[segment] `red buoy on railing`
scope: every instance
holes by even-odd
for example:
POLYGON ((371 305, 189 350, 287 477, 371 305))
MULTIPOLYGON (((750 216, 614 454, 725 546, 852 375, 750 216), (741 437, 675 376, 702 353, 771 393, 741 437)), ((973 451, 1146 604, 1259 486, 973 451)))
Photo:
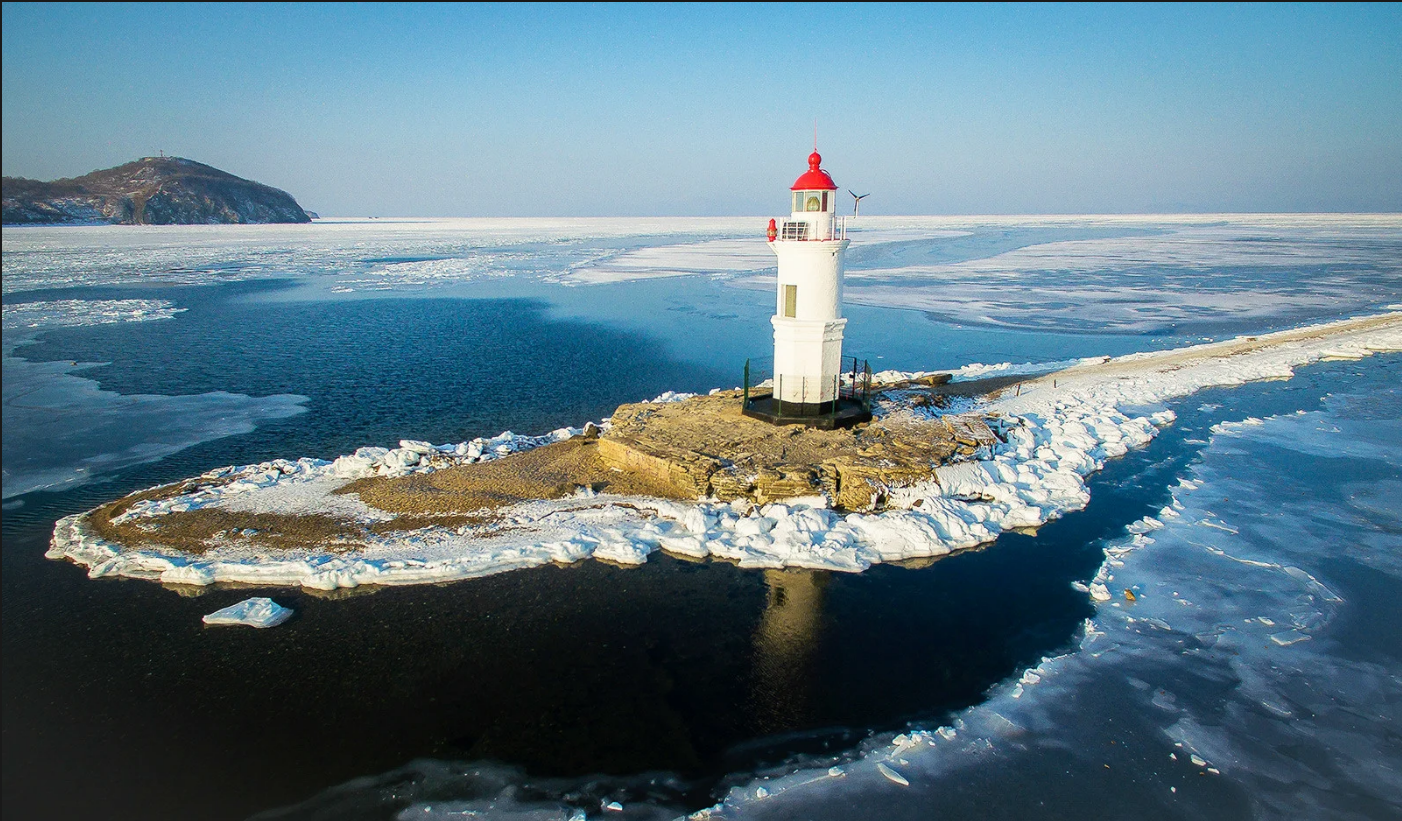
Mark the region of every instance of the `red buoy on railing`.
POLYGON ((768 241, 772 242, 776 240, 778 233, 775 219, 770 219, 768 224, 767 233, 768 241))

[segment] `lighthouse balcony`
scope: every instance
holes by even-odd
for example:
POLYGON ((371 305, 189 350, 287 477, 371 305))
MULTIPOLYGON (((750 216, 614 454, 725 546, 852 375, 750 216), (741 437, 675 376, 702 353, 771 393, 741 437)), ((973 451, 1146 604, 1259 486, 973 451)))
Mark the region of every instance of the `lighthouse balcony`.
POLYGON ((782 221, 777 239, 781 241, 839 241, 847 239, 846 217, 817 221, 802 219, 790 219, 782 221))

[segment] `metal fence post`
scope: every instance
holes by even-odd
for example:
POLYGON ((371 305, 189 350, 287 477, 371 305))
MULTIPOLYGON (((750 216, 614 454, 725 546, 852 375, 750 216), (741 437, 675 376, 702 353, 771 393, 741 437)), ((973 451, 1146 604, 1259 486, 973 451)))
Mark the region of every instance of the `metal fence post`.
POLYGON ((749 399, 750 359, 746 359, 744 367, 743 388, 742 409, 748 408, 749 399))

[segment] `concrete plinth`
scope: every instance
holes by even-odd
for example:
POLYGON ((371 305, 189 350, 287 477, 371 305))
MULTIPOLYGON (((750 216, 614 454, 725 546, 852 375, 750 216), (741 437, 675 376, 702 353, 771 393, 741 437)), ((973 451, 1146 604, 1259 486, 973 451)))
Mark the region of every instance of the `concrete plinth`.
POLYGON ((772 396, 750 398, 742 411, 745 416, 778 425, 799 424, 824 430, 848 428, 873 419, 870 410, 860 401, 853 399, 840 399, 836 401, 809 403, 778 401, 772 396))

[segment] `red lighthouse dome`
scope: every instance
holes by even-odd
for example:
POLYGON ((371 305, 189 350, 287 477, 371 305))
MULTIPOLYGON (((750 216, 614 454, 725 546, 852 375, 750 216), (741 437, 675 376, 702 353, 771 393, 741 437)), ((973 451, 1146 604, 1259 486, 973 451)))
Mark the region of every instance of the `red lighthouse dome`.
POLYGON ((792 191, 809 190, 836 190, 837 187, 828 173, 820 168, 822 158, 816 150, 808 156, 809 170, 799 177, 791 187, 792 191))

